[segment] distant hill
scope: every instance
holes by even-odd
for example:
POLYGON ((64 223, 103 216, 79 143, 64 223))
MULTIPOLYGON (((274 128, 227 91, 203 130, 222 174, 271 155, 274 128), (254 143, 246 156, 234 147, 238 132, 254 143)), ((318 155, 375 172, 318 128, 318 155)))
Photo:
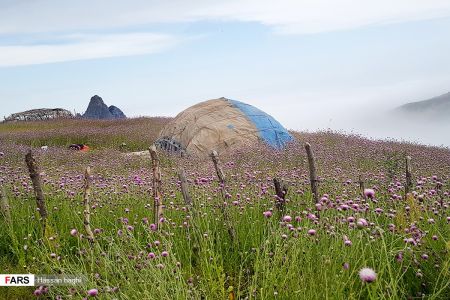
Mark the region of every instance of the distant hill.
POLYGON ((450 121, 450 92, 427 100, 415 102, 405 104, 397 108, 396 110, 405 114, 423 115, 425 117, 431 117, 441 119, 445 118, 450 121))
POLYGON ((125 119, 126 115, 117 107, 112 105, 108 107, 100 96, 96 95, 91 98, 88 107, 86 111, 82 117, 86 119, 125 119))

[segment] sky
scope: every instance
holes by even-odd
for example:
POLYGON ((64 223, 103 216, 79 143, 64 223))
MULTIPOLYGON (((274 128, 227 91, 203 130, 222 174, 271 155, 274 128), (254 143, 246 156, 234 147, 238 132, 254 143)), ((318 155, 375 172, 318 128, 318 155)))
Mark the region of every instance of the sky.
POLYGON ((81 0, 73 1, 41 0, 0 0, 0 118, 15 112, 44 107, 60 107, 83 114, 92 95, 100 95, 107 104, 119 106, 128 116, 172 116, 198 102, 222 96, 251 104, 271 114, 289 129, 308 131, 331 129, 377 138, 395 138, 427 144, 450 146, 450 124, 419 124, 415 121, 401 122, 386 118, 390 110, 404 103, 427 99, 450 91, 450 0, 281 0, 277 1, 255 0, 167 0, 163 1, 141 0, 81 0))

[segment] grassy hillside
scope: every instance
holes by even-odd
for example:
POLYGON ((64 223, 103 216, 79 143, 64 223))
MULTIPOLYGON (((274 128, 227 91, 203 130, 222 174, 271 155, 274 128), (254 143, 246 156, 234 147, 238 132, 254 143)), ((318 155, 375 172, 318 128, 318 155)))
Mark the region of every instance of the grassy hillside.
POLYGON ((129 150, 145 150, 155 139, 162 128, 171 118, 141 118, 117 120, 95 120, 73 119, 65 119, 45 121, 0 123, 0 141, 36 147, 45 146, 59 146, 64 147, 74 143, 82 143, 87 144, 96 149, 118 149, 122 143, 126 143, 129 150))
POLYGON ((73 287, 0 288, 0 299, 19 299, 45 298, 80 299, 88 296, 88 290, 97 289, 99 299, 446 299, 450 296, 450 195, 450 150, 403 143, 375 141, 330 132, 294 133, 298 141, 278 153, 262 145, 221 157, 227 184, 221 187, 210 159, 180 158, 160 153, 163 189, 164 219, 160 230, 154 231, 151 164, 148 157, 128 156, 118 150, 123 141, 133 150, 146 149, 167 119, 145 118, 124 121, 64 121, 6 124, 0 124, 0 181, 9 202, 10 219, 4 209, 0 219, 0 268, 3 273, 70 274, 87 276, 87 282, 73 287), (43 235, 32 187, 24 162, 24 156, 30 145, 39 146, 51 145, 48 151, 33 149, 41 171, 48 212, 47 233, 43 235), (95 239, 92 244, 88 241, 83 223, 83 170, 90 165, 93 174, 91 224, 95 239), (316 157, 319 177, 320 203, 314 203, 310 190, 307 160, 303 142, 310 142, 316 157), (277 209, 273 177, 282 178, 288 188, 285 206, 282 211, 277 209), (185 205, 176 171, 181 167, 186 170, 193 206, 185 205), (404 158, 411 155, 414 186, 410 195, 405 195, 404 158), (91 144, 94 150, 87 153, 68 151, 66 146, 74 141, 91 144), (372 283, 364 272, 361 280, 359 273, 365 266, 376 272, 376 278, 372 283), (358 177, 363 179, 366 190, 368 197, 362 197, 358 177))

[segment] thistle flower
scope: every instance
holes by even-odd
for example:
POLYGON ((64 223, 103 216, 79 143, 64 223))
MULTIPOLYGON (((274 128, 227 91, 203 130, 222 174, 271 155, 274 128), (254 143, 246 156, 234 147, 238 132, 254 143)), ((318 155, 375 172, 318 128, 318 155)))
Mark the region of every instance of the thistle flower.
POLYGON ((75 237, 76 235, 77 237, 78 231, 76 229, 72 229, 70 232, 70 235, 75 237))
POLYGON ((292 220, 291 216, 287 215, 283 217, 283 221, 288 223, 292 221, 292 220))
POLYGON ((357 221, 357 226, 358 228, 362 228, 368 226, 368 224, 367 220, 363 219, 364 218, 359 218, 357 221))
POLYGON ((375 281, 377 276, 377 275, 373 269, 369 268, 365 267, 367 268, 362 268, 359 272, 359 276, 362 281, 365 282, 370 283, 375 281))
POLYGON ((364 188, 364 193, 365 197, 372 199, 375 195, 375 191, 372 189, 366 188, 365 190, 364 188))
POLYGON ((167 251, 163 251, 161 254, 162 257, 166 257, 170 255, 169 254, 167 251))
POLYGON ((39 289, 36 289, 33 293, 34 295, 38 297, 42 295, 43 294, 41 289, 37 288, 39 289))
POLYGON ((87 291, 87 295, 91 297, 96 297, 98 294, 98 290, 96 289, 91 289, 87 291))
POLYGON ((312 236, 314 236, 316 234, 316 230, 312 229, 310 229, 309 231, 308 229, 308 234, 312 236))
POLYGON ((266 211, 264 212, 263 213, 264 217, 269 218, 272 216, 272 212, 270 211, 266 211))

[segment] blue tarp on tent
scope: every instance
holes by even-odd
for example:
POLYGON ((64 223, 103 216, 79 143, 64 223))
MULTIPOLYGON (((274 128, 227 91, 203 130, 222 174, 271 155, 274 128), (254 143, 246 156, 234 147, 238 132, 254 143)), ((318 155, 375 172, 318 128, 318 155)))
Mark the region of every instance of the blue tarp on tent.
POLYGON ((271 116, 262 111, 255 107, 239 101, 233 100, 227 100, 235 107, 241 111, 256 127, 259 132, 260 136, 266 143, 275 148, 280 149, 284 147, 286 143, 293 140, 293 138, 285 128, 277 121, 271 116))

